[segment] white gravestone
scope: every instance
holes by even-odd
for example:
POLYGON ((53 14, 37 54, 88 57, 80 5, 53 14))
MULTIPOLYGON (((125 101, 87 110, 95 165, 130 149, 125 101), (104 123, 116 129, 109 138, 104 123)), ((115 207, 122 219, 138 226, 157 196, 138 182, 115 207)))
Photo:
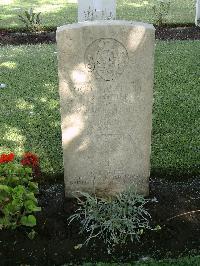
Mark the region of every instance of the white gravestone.
POLYGON ((88 21, 93 20, 94 20, 115 19, 116 15, 116 0, 78 0, 78 22, 88 21))
POLYGON ((123 191, 133 183, 139 194, 148 195, 149 189, 150 161, 152 117, 153 85, 153 78, 155 31, 153 25, 134 22, 114 21, 103 21, 87 22, 62 26, 57 29, 57 37, 59 72, 59 86, 61 109, 61 119, 66 197, 72 197, 74 191, 94 192, 99 196, 116 194, 123 191))
POLYGON ((195 23, 196 25, 200 25, 200 0, 196 0, 196 12, 195 23))

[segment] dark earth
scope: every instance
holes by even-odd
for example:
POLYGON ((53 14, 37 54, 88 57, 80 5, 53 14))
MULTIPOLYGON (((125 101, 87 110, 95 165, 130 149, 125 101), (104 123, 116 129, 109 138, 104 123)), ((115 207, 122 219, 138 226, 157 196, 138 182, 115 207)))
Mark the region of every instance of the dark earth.
MULTIPOLYGON (((34 33, 26 32, 12 32, 4 30, 0 30, 0 45, 13 44, 13 45, 26 44, 48 43, 55 43, 56 40, 55 35, 55 31, 47 32, 48 31, 34 33)), ((163 27, 160 27, 156 26, 156 39, 165 40, 193 40, 200 39, 200 27, 196 27, 193 25, 181 26, 183 25, 172 25, 172 27, 167 26, 163 27)))
MULTIPOLYGON (((79 234, 80 225, 76 223, 69 225, 67 219, 74 212, 78 205, 75 200, 69 200, 64 197, 64 184, 58 181, 58 180, 49 184, 40 184, 40 192, 38 196, 39 204, 42 208, 41 212, 37 213, 37 225, 35 229, 37 233, 34 239, 30 240, 27 235, 28 229, 20 228, 14 231, 0 230, 0 266, 27 265, 44 266, 62 265, 66 263, 70 263, 70 265, 79 265, 83 262, 93 262, 100 261, 109 262, 113 261, 118 263, 136 260, 147 260, 153 258, 157 259, 168 258, 176 258, 180 256, 200 254, 200 182, 197 169, 194 169, 194 173, 188 176, 181 171, 173 171, 169 169, 165 171, 152 171, 150 182, 150 198, 156 197, 157 201, 146 206, 152 218, 151 221, 152 226, 160 225, 162 230, 156 231, 145 231, 141 238, 141 241, 117 246, 114 251, 109 255, 103 242, 100 240, 91 241, 89 245, 80 249, 75 249, 75 246, 84 242, 85 237, 79 234), (171 181, 176 176, 181 181, 171 181)), ((17 45, 22 44, 51 43, 55 43, 55 32, 29 33, 13 33, 0 30, 0 44, 4 45, 9 44, 17 45)), ((200 39, 200 28, 192 26, 170 28, 170 27, 156 28, 156 38, 163 40, 188 40, 200 39)))
POLYGON ((27 236, 26 230, 23 228, 12 231, 8 231, 4 230, 0 231, 0 266, 19 265, 34 265, 38 266, 47 265, 51 266, 56 265, 62 265, 65 263, 71 263, 71 265, 80 265, 81 262, 110 261, 119 262, 126 262, 136 260, 143 260, 153 258, 157 259, 166 258, 174 258, 185 255, 192 254, 199 254, 200 250, 200 179, 196 177, 183 182, 175 182, 155 178, 150 180, 150 198, 156 198, 158 202, 150 203, 147 208, 152 217, 151 222, 152 226, 161 225, 161 231, 146 231, 142 237, 140 242, 128 243, 125 245, 120 245, 109 255, 105 246, 101 240, 91 241, 88 246, 80 249, 74 249, 77 245, 83 243, 86 238, 79 234, 79 224, 75 223, 68 225, 67 217, 74 212, 77 207, 76 200, 65 199, 64 194, 64 183, 48 184, 40 185, 39 204, 42 208, 41 212, 37 214, 38 223, 35 229, 37 233, 34 240, 30 240, 27 236))

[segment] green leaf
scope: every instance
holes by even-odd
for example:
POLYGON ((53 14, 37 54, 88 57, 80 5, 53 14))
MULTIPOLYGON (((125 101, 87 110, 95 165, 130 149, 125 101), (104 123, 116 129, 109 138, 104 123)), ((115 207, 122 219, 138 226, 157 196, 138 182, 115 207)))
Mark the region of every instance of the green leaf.
POLYGON ((32 168, 27 166, 24 168, 24 172, 28 174, 32 174, 32 168))
POLYGON ((5 185, 0 185, 0 191, 2 191, 2 190, 8 193, 10 192, 10 187, 9 187, 5 185))
POLYGON ((34 212, 38 212, 41 211, 41 207, 37 207, 37 205, 34 210, 34 212))
POLYGON ((21 221, 20 219, 21 224, 25 226, 32 227, 36 226, 36 220, 35 216, 31 215, 27 215, 29 216, 25 216, 21 217, 21 221))
POLYGON ((6 208, 10 215, 11 214, 16 214, 14 213, 21 211, 19 210, 23 207, 23 203, 19 200, 14 199, 12 202, 6 205, 6 208))
POLYGON ((10 220, 9 216, 4 216, 6 217, 0 218, 0 228, 6 228, 15 229, 17 226, 17 224, 14 220, 14 222, 10 220))
POLYGON ((37 233, 33 228, 30 233, 29 231, 28 235, 27 233, 29 239, 33 240, 35 237, 37 233))
POLYGON ((27 17, 28 21, 30 21, 31 16, 32 15, 28 13, 30 12, 26 11, 24 12, 26 17, 27 17))
POLYGON ((27 211, 32 212, 41 211, 41 208, 36 206, 35 204, 36 203, 31 200, 27 200, 24 204, 25 207, 27 211))
POLYGON ((17 197, 22 198, 23 194, 26 194, 26 190, 24 186, 20 185, 16 186, 13 190, 13 197, 15 198, 19 198, 17 197))
POLYGON ((29 183, 29 188, 35 192, 36 194, 38 191, 38 184, 34 182, 29 182, 28 185, 29 183))
POLYGON ((40 24, 40 20, 41 22, 40 17, 41 12, 39 12, 36 17, 36 24, 40 24))
POLYGON ((26 199, 28 199, 36 203, 37 203, 37 200, 33 192, 28 193, 26 195, 26 199))

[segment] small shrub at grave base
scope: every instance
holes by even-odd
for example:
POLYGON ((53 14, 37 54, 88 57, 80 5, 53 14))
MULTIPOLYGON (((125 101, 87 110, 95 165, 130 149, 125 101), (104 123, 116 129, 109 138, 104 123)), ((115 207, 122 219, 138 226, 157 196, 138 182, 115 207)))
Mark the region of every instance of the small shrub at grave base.
POLYGON ((158 26, 162 26, 164 23, 167 15, 168 15, 170 7, 170 1, 168 0, 157 0, 157 4, 153 6, 153 10, 155 15, 155 22, 158 26))
MULTIPOLYGON (((187 257, 183 257, 176 259, 171 259, 157 260, 151 259, 147 261, 135 261, 128 263, 120 263, 120 265, 121 266, 199 266, 200 264, 200 256, 189 256, 187 257)), ((117 263, 111 262, 109 263, 100 262, 96 263, 83 263, 82 266, 118 266, 119 264, 117 263)), ((68 264, 64 265, 62 266, 68 266, 68 264)), ((71 265, 70 263, 69 265, 71 265)))
POLYGON ((134 188, 130 187, 124 192, 118 195, 114 198, 99 198, 95 195, 93 196, 87 193, 81 192, 77 192, 81 196, 76 196, 78 203, 80 206, 73 215, 69 216, 69 224, 75 220, 81 223, 81 229, 80 233, 84 233, 89 234, 85 242, 74 247, 75 249, 80 248, 85 244, 87 245, 91 239, 95 238, 99 238, 103 239, 109 254, 116 244, 124 244, 129 238, 132 242, 135 240, 140 240, 140 237, 146 229, 153 230, 159 230, 161 227, 152 228, 149 223, 150 215, 145 208, 146 203, 149 202, 155 201, 155 199, 146 199, 142 196, 137 194, 136 193, 134 188))
POLYGON ((21 164, 14 162, 14 153, 8 154, 2 154, 0 157, 0 229, 15 229, 20 226, 33 227, 36 225, 36 219, 34 213, 39 211, 42 209, 38 205, 37 200, 35 196, 38 192, 38 184, 32 181, 32 171, 31 167, 26 167, 21 164))
POLYGON ((42 29, 41 22, 41 17, 40 19, 41 12, 37 13, 33 12, 33 8, 29 8, 31 9, 27 11, 26 9, 22 15, 18 15, 19 20, 24 24, 27 30, 31 32, 34 32, 38 31, 42 29))

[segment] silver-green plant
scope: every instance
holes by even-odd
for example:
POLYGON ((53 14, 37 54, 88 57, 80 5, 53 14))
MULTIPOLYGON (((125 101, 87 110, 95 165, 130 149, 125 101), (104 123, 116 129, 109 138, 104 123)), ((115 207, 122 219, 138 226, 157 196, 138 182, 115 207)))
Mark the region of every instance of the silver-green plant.
POLYGON ((19 20, 23 22, 25 26, 28 31, 37 31, 41 29, 41 17, 40 19, 41 12, 35 13, 34 11, 33 13, 33 8, 31 8, 27 11, 26 9, 22 15, 18 15, 19 20))
MULTIPOLYGON (((73 215, 69 216, 69 224, 73 221, 79 221, 81 225, 80 233, 87 233, 88 235, 86 240, 81 246, 85 244, 87 245, 91 239, 96 238, 101 238, 106 245, 109 252, 116 245, 125 243, 128 238, 133 242, 135 240, 139 240, 145 229, 156 230, 150 226, 149 221, 151 217, 145 206, 149 202, 155 201, 155 199, 145 199, 142 195, 138 195, 131 186, 129 189, 113 198, 100 198, 95 195, 94 196, 87 193, 82 192, 78 192, 79 196, 76 197, 80 206, 73 215)), ((157 226, 156 229, 160 229, 157 226)))
POLYGON ((168 15, 170 8, 170 4, 171 4, 170 0, 157 0, 157 3, 153 6, 153 10, 155 15, 155 22, 158 26, 162 26, 166 20, 166 16, 168 15))

